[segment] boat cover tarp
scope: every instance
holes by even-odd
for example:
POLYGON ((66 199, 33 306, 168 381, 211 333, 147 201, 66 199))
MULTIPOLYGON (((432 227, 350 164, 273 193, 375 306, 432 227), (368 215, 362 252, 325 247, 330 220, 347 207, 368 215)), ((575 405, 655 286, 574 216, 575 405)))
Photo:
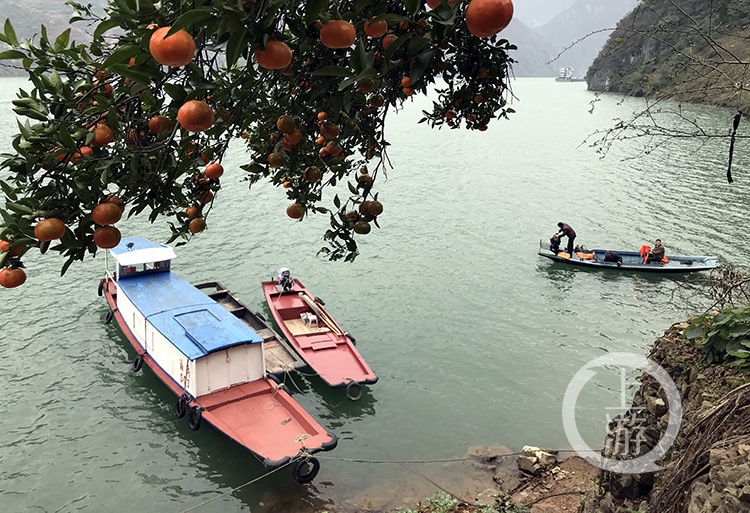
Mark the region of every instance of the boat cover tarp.
POLYGON ((247 343, 261 343, 262 338, 223 307, 184 279, 170 272, 158 272, 126 277, 118 282, 121 291, 159 332, 169 340, 187 357, 194 360, 215 351, 247 343))

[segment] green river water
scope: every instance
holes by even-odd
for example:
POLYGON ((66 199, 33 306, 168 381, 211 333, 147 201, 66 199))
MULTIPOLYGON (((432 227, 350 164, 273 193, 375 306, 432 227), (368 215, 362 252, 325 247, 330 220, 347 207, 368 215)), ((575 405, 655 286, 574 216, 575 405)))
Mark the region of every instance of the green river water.
MULTIPOLYGON (((134 353, 114 323, 105 325, 106 302, 95 293, 104 265, 100 257, 73 266, 64 278, 58 275, 62 260, 29 252, 25 286, 0 292, 0 374, 5 395, 0 403, 0 501, 2 512, 162 512, 308 511, 388 508, 429 495, 436 486, 461 487, 464 471, 448 463, 377 464, 350 460, 424 460, 462 457, 469 446, 501 444, 515 450, 526 444, 557 448, 569 447, 561 422, 562 395, 574 374, 587 362, 608 352, 626 351, 645 355, 657 335, 705 304, 705 276, 670 277, 579 271, 536 256, 539 239, 548 239, 562 220, 578 230, 577 242, 591 248, 635 249, 660 237, 671 254, 713 254, 734 265, 747 268, 746 218, 750 193, 748 144, 738 140, 734 166, 736 184, 725 184, 728 139, 702 146, 685 139, 653 153, 638 155, 638 141, 621 143, 604 160, 582 141, 595 130, 606 128, 643 106, 642 100, 603 95, 589 113, 593 96, 582 83, 557 83, 552 79, 518 79, 514 84, 516 114, 508 121, 492 122, 488 131, 436 130, 415 123, 430 100, 418 99, 388 121, 393 169, 379 191, 385 209, 377 229, 361 241, 361 255, 354 264, 330 263, 315 256, 328 220, 321 215, 297 224, 286 217, 284 192, 261 184, 249 193, 238 166, 247 159, 239 143, 223 162, 227 171, 206 231, 178 251, 172 270, 192 282, 220 281, 251 307, 266 312, 259 283, 281 266, 289 267, 356 339, 358 348, 380 379, 354 404, 313 376, 293 375, 294 397, 325 427, 339 436, 339 447, 325 455, 318 478, 305 488, 292 482, 288 468, 235 491, 264 472, 260 463, 206 425, 196 433, 173 414, 174 397, 149 370, 135 374, 129 369, 134 353)), ((601 447, 606 425, 605 408, 620 404, 619 381, 607 375, 584 392, 575 409, 578 428, 590 446, 601 447)), ((10 102, 21 80, 0 79, 0 147, 7 151, 16 128, 10 102)), ((120 222, 122 233, 166 240, 169 230, 161 220, 151 226, 140 219, 120 222)), ((732 114, 704 107, 689 107, 689 115, 730 131, 732 114)))

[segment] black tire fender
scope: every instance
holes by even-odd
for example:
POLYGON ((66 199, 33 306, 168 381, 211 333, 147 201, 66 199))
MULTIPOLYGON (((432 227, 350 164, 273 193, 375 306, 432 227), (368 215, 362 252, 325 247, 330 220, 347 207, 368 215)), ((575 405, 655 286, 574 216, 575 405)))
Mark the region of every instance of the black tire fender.
POLYGON ((97 292, 99 297, 100 295, 100 298, 103 294, 104 280, 101 280, 98 286, 98 290, 97 292))
POLYGON ((323 306, 325 306, 325 302, 319 297, 315 296, 314 299, 315 302, 323 306))
POLYGON ((361 384, 355 381, 349 381, 346 386, 346 395, 349 400, 356 401, 362 397, 363 393, 363 388, 361 384))
POLYGON ((347 332, 346 335, 351 341, 352 343, 356 343, 356 339, 351 334, 347 332))
POLYGON ((306 459, 301 459, 294 465, 292 473, 294 480, 300 484, 306 484, 311 482, 317 475, 320 469, 320 463, 318 459, 313 457, 306 459), (308 463, 312 465, 312 467, 309 472, 303 474, 303 470, 308 463))
POLYGON ((181 395, 177 400, 175 406, 175 414, 177 418, 184 418, 187 412, 189 400, 186 395, 181 395))
POLYGON ((138 354, 133 360, 131 367, 134 372, 138 372, 142 368, 144 360, 142 355, 138 354))
POLYGON ((114 317, 114 310, 111 310, 106 314, 105 319, 105 324, 107 324, 111 323, 111 322, 114 317))
POLYGON ((188 415, 188 425, 192 431, 196 431, 200 429, 202 417, 202 407, 193 406, 189 408, 188 415))

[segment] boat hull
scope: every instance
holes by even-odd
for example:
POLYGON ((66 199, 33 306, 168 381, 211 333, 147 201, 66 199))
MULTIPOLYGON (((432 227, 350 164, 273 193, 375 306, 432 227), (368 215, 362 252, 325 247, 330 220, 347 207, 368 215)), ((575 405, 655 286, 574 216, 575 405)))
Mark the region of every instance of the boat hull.
POLYGON ((352 342, 351 337, 337 324, 320 303, 316 302, 313 308, 309 305, 315 299, 300 282, 295 278, 293 288, 281 292, 274 281, 263 282, 262 287, 267 302, 278 327, 303 360, 332 388, 346 387, 350 399, 354 399, 349 392, 353 384, 368 385, 376 383, 378 378, 370 368, 352 342), (315 314, 314 307, 330 321, 328 325, 319 319, 319 329, 308 327, 301 319, 301 314, 315 314), (300 294, 306 295, 308 301, 303 300, 300 294))
POLYGON ((617 252, 623 260, 619 267, 616 262, 608 262, 604 261, 605 250, 601 249, 587 250, 587 253, 594 253, 594 259, 581 259, 575 253, 569 258, 564 258, 551 251, 540 241, 538 255, 549 259, 555 262, 584 268, 602 270, 642 272, 664 274, 684 274, 703 271, 709 271, 721 267, 721 263, 717 257, 707 256, 667 255, 669 262, 664 264, 657 262, 651 262, 643 263, 643 258, 639 252, 631 251, 608 250, 617 252))
MULTIPOLYGON (((280 387, 272 379, 264 378, 232 386, 196 397, 190 396, 180 382, 168 373, 147 351, 118 310, 116 281, 106 277, 102 282, 101 289, 109 305, 111 312, 109 319, 115 319, 123 333, 138 355, 134 363, 134 370, 138 361, 145 363, 176 396, 184 398, 192 428, 197 430, 195 416, 198 415, 198 428, 203 420, 252 453, 270 470, 317 452, 331 450, 337 445, 337 437, 327 432, 280 387)), ((180 398, 175 409, 179 410, 180 398)))

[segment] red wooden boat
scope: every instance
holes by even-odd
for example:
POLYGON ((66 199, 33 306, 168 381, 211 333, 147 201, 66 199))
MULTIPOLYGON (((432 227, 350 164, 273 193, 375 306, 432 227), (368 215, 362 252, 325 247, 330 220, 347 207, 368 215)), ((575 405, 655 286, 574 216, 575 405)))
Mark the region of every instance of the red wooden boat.
POLYGON ((211 297, 170 271, 170 262, 175 256, 173 248, 141 238, 123 238, 120 244, 106 253, 106 276, 100 283, 99 294, 105 296, 111 309, 106 318, 107 323, 114 318, 137 353, 132 366, 136 372, 145 364, 178 396, 175 411, 178 417, 187 417, 190 428, 197 431, 203 420, 250 451, 270 470, 294 462, 293 476, 300 483, 310 482, 318 472, 320 464, 311 454, 332 449, 337 445, 337 438, 324 430, 282 387, 269 377, 264 357, 264 342, 261 336, 211 297))
POLYGON ((288 270, 280 269, 280 278, 262 283, 264 295, 276 322, 285 337, 306 363, 332 388, 346 387, 346 396, 353 401, 359 399, 363 392, 362 385, 370 385, 376 383, 378 379, 353 344, 353 337, 339 326, 325 309, 321 300, 311 295, 300 281, 288 274, 288 270), (282 271, 286 271, 286 278, 281 277, 282 271))

